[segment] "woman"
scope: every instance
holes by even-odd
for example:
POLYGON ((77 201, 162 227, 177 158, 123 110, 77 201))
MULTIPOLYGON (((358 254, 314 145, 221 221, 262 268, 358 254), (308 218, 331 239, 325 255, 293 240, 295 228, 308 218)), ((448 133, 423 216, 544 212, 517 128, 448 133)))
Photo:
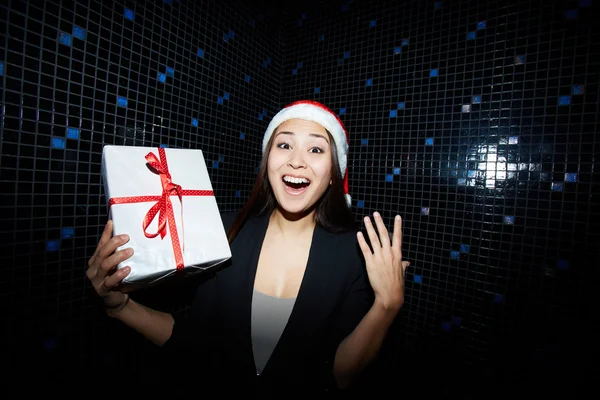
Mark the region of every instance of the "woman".
POLYGON ((114 272, 116 265, 131 256, 132 249, 114 251, 129 240, 126 236, 111 238, 112 224, 108 222, 94 255, 90 259, 87 274, 97 292, 104 300, 108 314, 136 330, 170 354, 185 354, 188 360, 196 360, 190 372, 208 382, 231 382, 219 391, 230 389, 257 395, 313 393, 348 387, 375 357, 389 328, 403 303, 405 262, 401 261, 401 218, 396 216, 391 239, 379 213, 374 213, 375 229, 369 217, 364 218, 370 246, 364 236, 353 227, 353 218, 348 206, 347 135, 343 124, 335 114, 322 104, 311 101, 298 101, 282 109, 269 124, 263 140, 263 159, 251 197, 240 213, 224 213, 223 218, 232 251, 232 260, 199 285, 189 317, 178 316, 152 310, 132 300, 119 290, 119 283, 130 272, 127 267, 114 272))

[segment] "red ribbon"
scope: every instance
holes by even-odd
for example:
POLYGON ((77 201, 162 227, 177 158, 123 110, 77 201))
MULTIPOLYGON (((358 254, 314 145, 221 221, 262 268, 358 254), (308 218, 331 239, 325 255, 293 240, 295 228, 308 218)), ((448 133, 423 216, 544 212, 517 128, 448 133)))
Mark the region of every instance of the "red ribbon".
POLYGON ((183 222, 183 207, 182 196, 214 196, 214 192, 207 190, 183 190, 180 185, 173 183, 167 162, 166 154, 164 148, 158 148, 159 158, 152 152, 148 153, 145 157, 152 171, 160 176, 162 187, 162 194, 159 196, 138 196, 113 198, 109 199, 108 207, 117 204, 126 204, 157 201, 147 213, 142 223, 142 228, 146 237, 153 238, 160 235, 163 240, 167 233, 167 224, 171 235, 172 243, 175 256, 177 270, 184 269, 182 250, 180 246, 172 204, 170 196, 177 196, 182 204, 182 224, 183 222), (159 218, 158 223, 158 229, 156 233, 148 233, 147 229, 158 213, 159 218))

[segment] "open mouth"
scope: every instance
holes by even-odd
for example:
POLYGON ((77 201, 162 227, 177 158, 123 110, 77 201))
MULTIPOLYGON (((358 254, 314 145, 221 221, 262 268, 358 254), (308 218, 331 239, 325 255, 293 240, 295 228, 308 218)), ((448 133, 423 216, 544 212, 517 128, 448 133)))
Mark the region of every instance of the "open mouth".
POLYGON ((299 178, 287 176, 282 177, 282 182, 283 182, 287 192, 295 195, 300 194, 305 191, 310 184, 309 180, 305 178, 299 178))

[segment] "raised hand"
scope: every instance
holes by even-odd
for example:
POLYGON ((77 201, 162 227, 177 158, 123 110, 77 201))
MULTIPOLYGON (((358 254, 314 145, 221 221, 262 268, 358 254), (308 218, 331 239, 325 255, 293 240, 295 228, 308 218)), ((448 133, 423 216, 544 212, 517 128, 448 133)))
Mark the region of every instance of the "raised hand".
POLYGON ((399 215, 395 217, 393 233, 391 239, 380 214, 376 211, 373 215, 377 229, 377 233, 368 215, 364 220, 371 247, 367 243, 364 236, 361 232, 357 232, 357 238, 366 262, 367 271, 370 282, 375 294, 375 302, 379 302, 385 309, 396 311, 400 309, 404 302, 405 274, 406 269, 410 263, 402 260, 402 221, 399 215))

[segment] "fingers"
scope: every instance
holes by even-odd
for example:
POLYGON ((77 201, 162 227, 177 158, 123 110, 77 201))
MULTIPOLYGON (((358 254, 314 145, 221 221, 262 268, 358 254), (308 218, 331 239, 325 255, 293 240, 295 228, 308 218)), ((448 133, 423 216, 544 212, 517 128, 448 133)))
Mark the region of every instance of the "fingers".
POLYGON ((402 244, 402 221, 401 216, 397 215, 394 220, 394 226, 392 243, 392 247, 395 253, 395 255, 397 254, 401 254, 402 244))
POLYGON ((128 266, 120 269, 111 275, 106 278, 103 283, 103 287, 106 291, 110 291, 115 289, 118 284, 131 272, 131 268, 128 266))
POLYGON ((116 252, 103 260, 98 267, 96 275, 99 280, 104 280, 117 265, 131 257, 133 254, 133 249, 128 248, 120 251, 116 252))
POLYGON ((111 238, 112 234, 112 220, 108 220, 105 226, 99 242, 95 250, 88 263, 90 267, 94 262, 97 254, 100 248, 111 238))
POLYGON ((378 212, 373 213, 374 217, 374 218, 377 228, 381 245, 384 249, 388 249, 390 246, 390 239, 388 231, 385 225, 381 216, 378 212))
POLYGON ((381 248, 381 244, 369 217, 368 216, 364 218, 365 225, 370 242, 372 247, 373 253, 374 253, 378 252, 381 248))
POLYGON ((360 247, 366 260, 369 260, 372 255, 373 255, 371 250, 369 246, 366 242, 366 241, 362 232, 357 232, 357 239, 360 247))

